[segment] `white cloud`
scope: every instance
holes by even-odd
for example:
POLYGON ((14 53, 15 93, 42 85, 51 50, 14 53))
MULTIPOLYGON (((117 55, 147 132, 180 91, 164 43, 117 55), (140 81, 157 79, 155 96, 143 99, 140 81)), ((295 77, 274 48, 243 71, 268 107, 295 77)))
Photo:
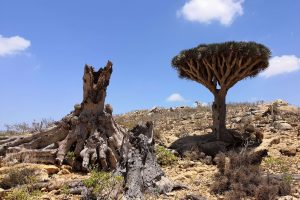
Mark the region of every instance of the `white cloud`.
POLYGON ((19 36, 5 37, 4 38, 1 34, 0 36, 0 56, 3 56, 15 54, 22 51, 26 50, 31 44, 31 42, 30 41, 23 38, 19 36))
POLYGON ((267 78, 269 78, 269 77, 281 74, 293 72, 299 70, 300 70, 300 58, 299 58, 294 55, 284 55, 282 56, 276 56, 271 58, 269 62, 269 66, 266 70, 261 73, 260 72, 260 76, 267 78))
POLYGON ((166 100, 170 102, 186 102, 187 100, 182 96, 180 96, 182 95, 178 93, 174 93, 170 95, 166 100))
POLYGON ((244 0, 190 0, 176 13, 180 16, 183 16, 186 20, 199 22, 202 23, 210 23, 213 21, 218 21, 223 25, 227 26, 231 24, 236 16, 243 15, 243 9, 242 4, 244 0))

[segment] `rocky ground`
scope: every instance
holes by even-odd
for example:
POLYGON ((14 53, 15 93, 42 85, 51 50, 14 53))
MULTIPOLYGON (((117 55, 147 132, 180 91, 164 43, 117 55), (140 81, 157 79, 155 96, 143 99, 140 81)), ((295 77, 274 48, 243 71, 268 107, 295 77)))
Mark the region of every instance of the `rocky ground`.
MULTIPOLYGON (((292 175, 292 195, 280 198, 283 199, 300 199, 300 109, 290 105, 280 100, 272 103, 242 104, 229 104, 227 107, 227 128, 237 130, 243 133, 247 133, 249 137, 263 137, 262 143, 257 147, 253 149, 247 149, 255 151, 262 149, 268 149, 269 158, 277 160, 272 163, 265 161, 262 162, 261 166, 265 173, 276 174, 288 173, 292 175)), ((180 107, 167 109, 161 108, 154 108, 150 110, 141 110, 115 116, 117 122, 127 128, 131 128, 136 124, 140 122, 153 121, 155 126, 155 135, 157 144, 168 148, 172 143, 180 138, 191 135, 203 135, 211 132, 212 119, 210 108, 205 106, 199 106, 195 108, 187 107, 180 107)), ((217 195, 210 193, 210 187, 212 184, 214 175, 218 171, 216 166, 212 164, 212 159, 208 156, 203 155, 196 158, 188 154, 183 157, 178 157, 176 161, 163 166, 164 171, 171 180, 187 185, 186 189, 174 191, 167 194, 156 197, 147 197, 147 199, 181 199, 189 195, 201 196, 209 199, 224 199, 224 196, 217 195)), ((0 180, 4 178, 11 170, 33 169, 36 178, 33 187, 36 187, 40 191, 39 196, 32 199, 80 199, 80 195, 69 187, 89 177, 89 174, 80 174, 72 172, 70 167, 65 165, 59 168, 51 165, 29 164, 0 163, 0 180)), ((0 196, 3 196, 14 189, 10 189, 0 188, 0 196)))
MULTIPOLYGON (((296 107, 292 106, 281 100, 272 103, 242 104, 229 104, 227 107, 227 128, 237 130, 243 133, 247 132, 251 136, 255 137, 257 132, 262 133, 264 138, 259 146, 253 150, 267 149, 270 157, 278 159, 283 165, 287 166, 289 173, 300 176, 300 109, 296 107)), ((190 135, 203 135, 211 132, 212 119, 210 108, 203 106, 199 106, 196 108, 182 107, 166 109, 154 108, 150 110, 137 111, 125 114, 117 117, 117 121, 125 126, 130 127, 134 122, 152 120, 155 122, 155 133, 158 143, 167 147, 180 138, 190 135)), ((165 172, 172 180, 183 183, 189 186, 189 190, 183 190, 170 193, 169 196, 159 197, 162 199, 181 199, 187 194, 193 194, 205 197, 209 199, 223 199, 222 196, 217 196, 210 193, 210 187, 214 174, 218 171, 215 165, 211 165, 210 159, 205 157, 201 160, 195 160, 191 161, 189 156, 179 160, 175 165, 164 167, 165 172)), ((288 199, 300 199, 300 180, 293 180, 293 193, 291 197, 285 197, 288 199)), ((282 173, 279 166, 269 166, 263 161, 262 166, 263 170, 276 174, 282 173)))

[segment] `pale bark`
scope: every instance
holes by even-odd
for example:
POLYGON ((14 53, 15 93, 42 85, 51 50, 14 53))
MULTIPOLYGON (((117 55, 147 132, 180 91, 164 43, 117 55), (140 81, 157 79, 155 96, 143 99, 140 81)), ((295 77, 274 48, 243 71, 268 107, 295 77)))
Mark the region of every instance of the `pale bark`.
POLYGON ((0 155, 4 157, 4 160, 9 161, 56 164, 61 165, 64 161, 68 152, 74 152, 75 156, 75 160, 73 164, 74 169, 86 171, 92 166, 97 166, 103 170, 108 170, 115 169, 120 156, 120 149, 125 131, 116 124, 112 116, 112 109, 109 105, 105 106, 106 89, 107 89, 112 71, 112 63, 109 61, 105 67, 95 71, 93 67, 86 65, 84 69, 83 84, 83 102, 79 105, 75 105, 75 109, 60 121, 53 127, 43 132, 39 132, 25 137, 16 137, 0 141, 0 155))
POLYGON ((164 173, 161 168, 157 162, 155 152, 154 140, 153 133, 153 122, 147 122, 146 125, 138 125, 134 128, 124 137, 123 142, 121 149, 121 157, 120 162, 116 171, 116 174, 121 174, 124 178, 125 186, 126 190, 124 195, 127 200, 136 199, 144 199, 144 193, 152 194, 163 193, 167 193, 175 189, 180 189, 186 187, 182 185, 174 183, 165 177, 164 173))
MULTIPOLYGON (((94 68, 90 66, 85 66, 83 80, 83 100, 81 104, 74 106, 74 110, 60 121, 53 127, 43 132, 39 132, 26 137, 21 137, 7 138, 0 141, 0 156, 4 157, 5 161, 54 164, 62 165, 65 162, 68 152, 73 152, 75 159, 73 162, 73 169, 81 171, 86 171, 96 167, 100 170, 106 171, 111 170, 120 175, 124 176, 126 190, 124 195, 126 199, 144 199, 143 195, 145 192, 150 193, 164 193, 169 192, 174 188, 179 188, 183 186, 174 184, 165 177, 163 172, 156 160, 154 145, 153 130, 153 125, 151 121, 144 125, 137 125, 135 128, 128 132, 116 123, 112 115, 112 107, 105 104, 106 91, 112 71, 112 63, 108 62, 105 68, 94 71, 94 68)), ((87 199, 91 199, 88 194, 83 194, 83 198, 87 199)))

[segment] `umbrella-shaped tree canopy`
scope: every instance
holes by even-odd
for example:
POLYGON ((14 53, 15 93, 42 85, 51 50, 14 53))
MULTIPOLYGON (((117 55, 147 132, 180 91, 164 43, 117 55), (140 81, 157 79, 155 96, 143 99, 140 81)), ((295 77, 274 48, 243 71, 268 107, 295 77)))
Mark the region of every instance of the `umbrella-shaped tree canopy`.
POLYGON ((213 121, 214 131, 217 135, 217 138, 220 139, 220 136, 225 130, 226 109, 225 98, 228 90, 239 81, 248 77, 255 77, 260 72, 268 67, 271 53, 269 49, 263 45, 253 42, 236 42, 233 41, 229 42, 209 44, 202 44, 194 48, 182 51, 172 59, 172 66, 177 70, 179 77, 193 80, 203 85, 213 93, 215 98, 213 106, 213 121))

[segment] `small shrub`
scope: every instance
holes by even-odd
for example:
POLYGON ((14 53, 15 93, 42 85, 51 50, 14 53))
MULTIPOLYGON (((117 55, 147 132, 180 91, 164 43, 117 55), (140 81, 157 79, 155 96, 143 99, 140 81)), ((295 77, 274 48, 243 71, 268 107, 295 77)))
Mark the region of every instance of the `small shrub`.
POLYGON ((34 200, 39 199, 39 198, 42 194, 42 192, 38 190, 31 191, 26 187, 19 187, 14 189, 7 194, 5 198, 7 200, 34 200))
POLYGON ((288 165, 281 160, 282 159, 271 157, 267 157, 269 158, 264 159, 264 161, 268 167, 268 178, 270 175, 269 169, 271 169, 274 171, 276 170, 282 173, 282 181, 278 182, 279 187, 278 191, 279 195, 284 196, 290 194, 291 190, 291 184, 293 179, 291 175, 288 171, 289 170, 288 165))
POLYGON ((171 165, 175 163, 177 161, 177 157, 170 151, 165 148, 166 147, 161 146, 157 146, 156 148, 156 152, 157 162, 161 165, 171 165))
POLYGON ((272 168, 272 169, 276 168, 280 165, 282 164, 282 160, 278 158, 270 157, 268 157, 264 159, 264 161, 268 167, 268 168, 272 168))
POLYGON ((68 185, 65 185, 60 189, 62 194, 69 195, 70 193, 70 189, 68 185))
POLYGON ((111 195, 114 193, 120 193, 122 190, 123 181, 123 177, 121 176, 115 176, 111 174, 113 173, 103 172, 99 172, 95 170, 91 172, 91 177, 83 181, 84 185, 88 188, 92 190, 92 193, 100 199, 110 199, 111 195))
POLYGON ((221 173, 217 173, 215 176, 215 180, 212 185, 211 188, 212 192, 215 193, 220 194, 224 192, 224 191, 228 191, 229 189, 230 183, 227 177, 222 175, 221 173))
POLYGON ((291 185, 292 177, 290 174, 289 177, 283 177, 283 181, 280 181, 279 184, 279 192, 278 190, 279 196, 285 196, 290 194, 291 192, 291 185))
POLYGON ((23 168, 25 169, 14 169, 10 170, 6 176, 4 176, 0 182, 0 187, 6 189, 7 189, 20 185, 27 184, 31 184, 36 182, 36 178, 35 171, 34 169, 23 168))
POLYGON ((179 138, 187 137, 189 135, 188 131, 184 128, 180 128, 180 130, 179 131, 175 133, 175 136, 179 138))
POLYGON ((190 150, 184 152, 183 154, 184 158, 188 159, 189 160, 195 161, 197 160, 204 159, 205 157, 205 153, 201 151, 197 145, 193 145, 190 150))
POLYGON ((154 128, 154 138, 157 140, 161 140, 162 138, 162 131, 156 128, 154 128))
POLYGON ((76 157, 74 152, 73 151, 69 151, 68 153, 67 151, 66 158, 71 160, 74 161, 76 157))
MULTIPOLYGON (((240 199, 244 199, 248 197, 254 197, 258 200, 270 200, 274 199, 278 196, 288 195, 290 191, 291 178, 287 175, 283 174, 283 180, 279 181, 269 176, 265 177, 261 174, 260 166, 259 166, 262 161, 262 158, 267 154, 264 150, 252 153, 245 152, 241 153, 230 152, 227 159, 224 154, 218 154, 216 160, 219 171, 215 176, 214 181, 211 187, 212 193, 224 194, 226 199, 233 200, 240 199)), ((268 158, 266 162, 271 166, 278 165, 279 161, 276 159, 268 158)))
POLYGON ((265 184, 267 185, 260 185, 257 189, 255 193, 255 199, 258 200, 272 200, 276 198, 278 192, 278 188, 276 186, 272 186, 265 184))
POLYGON ((215 159, 217 161, 216 165, 217 163, 217 167, 222 175, 223 173, 224 175, 226 163, 226 156, 225 154, 221 152, 222 153, 219 153, 215 159))

